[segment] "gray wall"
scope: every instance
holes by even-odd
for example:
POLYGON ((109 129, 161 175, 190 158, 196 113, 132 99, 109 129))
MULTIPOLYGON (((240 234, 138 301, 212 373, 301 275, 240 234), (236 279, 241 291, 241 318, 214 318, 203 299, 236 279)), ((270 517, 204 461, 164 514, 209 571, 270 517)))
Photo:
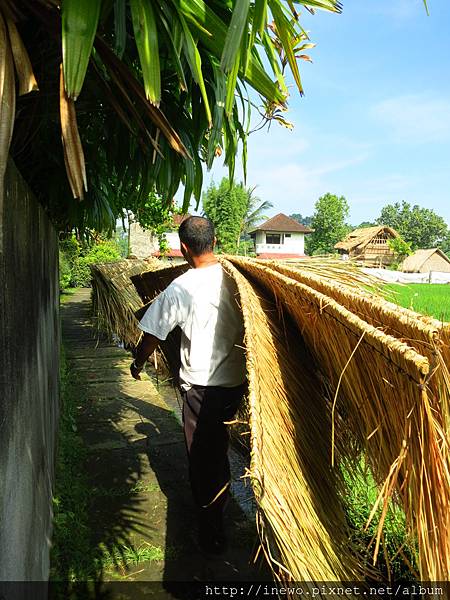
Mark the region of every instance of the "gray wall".
POLYGON ((0 198, 0 464, 0 581, 44 580, 48 579, 52 510, 52 491, 58 406, 59 328, 59 299, 57 235, 45 213, 30 192, 11 160, 6 171, 4 194, 0 198))

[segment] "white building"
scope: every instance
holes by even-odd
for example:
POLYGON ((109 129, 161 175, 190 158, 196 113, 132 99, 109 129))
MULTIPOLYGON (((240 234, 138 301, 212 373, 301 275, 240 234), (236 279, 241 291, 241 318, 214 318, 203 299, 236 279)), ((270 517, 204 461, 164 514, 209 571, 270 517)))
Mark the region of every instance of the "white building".
POLYGON ((285 258, 300 258, 305 256, 304 247, 304 239, 305 235, 312 232, 313 230, 299 223, 293 219, 281 213, 273 217, 250 232, 250 234, 255 243, 255 250, 258 258, 266 258, 270 259, 285 258))

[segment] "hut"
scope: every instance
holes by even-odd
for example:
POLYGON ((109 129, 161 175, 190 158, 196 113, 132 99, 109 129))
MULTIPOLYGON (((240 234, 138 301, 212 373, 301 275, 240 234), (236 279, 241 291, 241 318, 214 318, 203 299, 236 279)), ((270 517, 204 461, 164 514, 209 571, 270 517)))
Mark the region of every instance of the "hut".
POLYGON ((401 271, 409 273, 425 273, 433 271, 450 273, 450 259, 443 251, 438 248, 432 248, 430 249, 420 249, 415 252, 404 260, 401 266, 401 271))
POLYGON ((392 228, 383 225, 371 227, 359 228, 349 233, 345 239, 339 242, 334 246, 343 258, 347 258, 356 259, 362 262, 367 266, 385 266, 391 264, 395 259, 395 255, 389 246, 388 241, 400 237, 397 231, 392 228))

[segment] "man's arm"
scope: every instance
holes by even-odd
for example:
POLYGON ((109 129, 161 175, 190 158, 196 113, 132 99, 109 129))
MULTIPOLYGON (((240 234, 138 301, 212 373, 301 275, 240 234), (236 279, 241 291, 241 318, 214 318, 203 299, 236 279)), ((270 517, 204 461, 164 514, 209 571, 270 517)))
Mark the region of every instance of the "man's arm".
POLYGON ((141 380, 140 374, 145 364, 149 357, 157 347, 161 340, 151 334, 144 332, 142 337, 136 349, 135 359, 130 367, 130 371, 133 378, 137 380, 141 380))

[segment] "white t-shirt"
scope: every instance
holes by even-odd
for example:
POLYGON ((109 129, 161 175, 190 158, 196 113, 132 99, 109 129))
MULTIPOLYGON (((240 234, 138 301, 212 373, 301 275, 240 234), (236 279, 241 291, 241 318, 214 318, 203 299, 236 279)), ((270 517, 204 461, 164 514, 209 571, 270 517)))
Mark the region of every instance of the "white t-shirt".
POLYGON ((234 282, 223 270, 220 263, 206 267, 190 269, 177 278, 153 301, 139 324, 140 329, 162 340, 178 325, 181 330, 181 360, 180 377, 182 386, 188 388, 192 385, 233 387, 242 384, 246 379, 245 356, 243 345, 244 330, 242 316, 237 299, 237 290, 234 282))

